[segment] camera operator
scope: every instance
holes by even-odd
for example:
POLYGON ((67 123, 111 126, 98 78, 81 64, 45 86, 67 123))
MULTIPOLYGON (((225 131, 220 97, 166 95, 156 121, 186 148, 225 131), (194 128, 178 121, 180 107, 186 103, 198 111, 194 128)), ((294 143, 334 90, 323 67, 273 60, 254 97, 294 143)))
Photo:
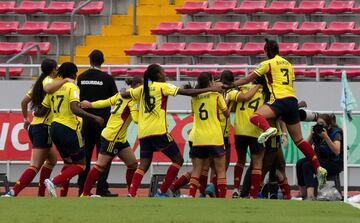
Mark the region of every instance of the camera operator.
MULTIPOLYGON (((343 169, 343 136, 342 129, 337 125, 335 120, 332 115, 324 114, 320 114, 317 120, 317 124, 313 125, 312 132, 309 138, 309 142, 314 146, 314 149, 321 166, 328 171, 328 176, 338 175, 343 169)), ((298 160, 296 166, 298 183, 301 196, 311 200, 315 199, 314 194, 314 189, 317 183, 316 179, 314 177, 314 172, 310 162, 305 158, 298 160)))

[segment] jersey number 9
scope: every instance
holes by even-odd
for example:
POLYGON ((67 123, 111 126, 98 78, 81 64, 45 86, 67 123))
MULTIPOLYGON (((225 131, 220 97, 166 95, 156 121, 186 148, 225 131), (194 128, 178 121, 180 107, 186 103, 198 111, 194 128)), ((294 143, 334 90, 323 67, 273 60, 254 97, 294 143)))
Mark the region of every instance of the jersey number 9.
POLYGON ((199 116, 201 120, 207 120, 208 118, 208 112, 205 108, 204 110, 205 103, 202 103, 199 109, 199 116))
POLYGON ((53 105, 53 113, 58 113, 60 112, 60 108, 62 103, 64 99, 64 95, 56 95, 56 97, 54 96, 51 97, 51 101, 53 105))

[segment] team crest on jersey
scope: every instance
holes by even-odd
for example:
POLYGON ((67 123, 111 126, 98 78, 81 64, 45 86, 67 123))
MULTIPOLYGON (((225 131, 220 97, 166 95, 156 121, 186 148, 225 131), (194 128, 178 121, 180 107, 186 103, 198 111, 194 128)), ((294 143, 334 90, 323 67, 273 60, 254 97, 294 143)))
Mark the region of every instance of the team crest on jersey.
POLYGON ((75 98, 79 98, 79 94, 78 91, 74 91, 74 96, 75 98))

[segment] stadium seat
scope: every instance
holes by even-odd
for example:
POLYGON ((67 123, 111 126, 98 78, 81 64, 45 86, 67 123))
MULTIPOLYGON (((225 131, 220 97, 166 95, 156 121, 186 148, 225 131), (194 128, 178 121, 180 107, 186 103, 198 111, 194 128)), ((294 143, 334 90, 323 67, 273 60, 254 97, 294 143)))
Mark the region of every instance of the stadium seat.
MULTIPOLYGON (((360 76, 360 69, 344 69, 346 72, 347 77, 350 78, 356 77, 360 76)), ((336 72, 335 75, 335 76, 340 77, 341 77, 342 73, 341 69, 340 71, 336 72)), ((353 64, 346 64, 343 66, 357 66, 359 65, 353 64)))
POLYGON ((327 43, 323 43, 307 42, 302 45, 301 49, 299 49, 292 52, 296 55, 305 56, 310 56, 318 54, 321 54, 323 50, 325 50, 327 47, 327 43))
MULTIPOLYGON (((127 71, 127 74, 130 76, 143 76, 146 69, 146 67, 142 68, 138 68, 132 69, 127 71)), ((140 65, 144 65, 146 64, 142 64, 140 65)))
POLYGON ((350 54, 355 48, 355 44, 354 42, 348 43, 333 42, 328 49, 322 50, 322 54, 324 55, 333 56, 338 56, 346 54, 350 54))
POLYGON ((205 10, 208 6, 208 1, 205 1, 201 2, 185 2, 184 6, 180 8, 176 8, 176 12, 180 14, 192 14, 202 12, 204 12, 204 8, 205 10))
MULTIPOLYGON (((320 76, 320 77, 333 76, 337 73, 336 68, 324 68, 319 70, 320 76)), ((316 77, 316 69, 307 69, 304 75, 307 77, 316 77)), ((336 66, 336 64, 315 64, 315 66, 336 66)))
POLYGON ((324 13, 335 14, 339 13, 350 12, 353 7, 354 7, 355 3, 354 1, 344 1, 334 0, 336 1, 331 1, 328 7, 322 9, 321 11, 324 13))
MULTIPOLYGON (((45 55, 47 55, 49 52, 51 48, 51 46, 50 42, 27 42, 23 45, 23 49, 25 49, 35 44, 38 44, 40 48, 40 54, 45 55)), ((28 53, 30 55, 35 55, 37 51, 36 52, 36 48, 31 49, 28 53)))
POLYGON ((0 1, 0 13, 4 13, 13 12, 15 8, 16 2, 14 1, 0 1))
POLYGON ((359 47, 355 49, 350 53, 357 56, 360 56, 360 44, 359 47))
POLYGON ((159 48, 152 51, 153 54, 158 55, 172 55, 177 54, 181 51, 179 50, 184 50, 186 46, 186 43, 163 43, 159 48))
POLYGON ((351 10, 351 12, 356 13, 360 13, 360 6, 359 4, 356 8, 355 5, 351 10))
MULTIPOLYGON (((24 71, 23 68, 9 68, 9 73, 10 77, 14 77, 21 76, 21 75, 23 72, 24 71)), ((6 68, 0 68, 0 76, 4 76, 2 77, 6 76, 6 68)))
MULTIPOLYGON (((164 68, 164 70, 167 76, 172 76, 172 77, 176 76, 176 68, 164 68)), ((181 68, 179 69, 180 73, 181 74, 185 74, 187 70, 187 68, 181 68)), ((175 65, 173 64, 166 64, 169 65, 175 65)), ((183 65, 189 65, 187 64, 180 64, 183 65)))
POLYGON ((17 29, 17 33, 22 34, 38 34, 43 32, 48 28, 49 22, 39 22, 31 21, 28 21, 24 22, 21 28, 17 29))
POLYGON ((211 7, 207 8, 204 9, 204 12, 210 14, 221 14, 225 13, 232 12, 235 7, 236 7, 237 3, 236 1, 214 1, 211 7))
MULTIPOLYGON (((104 2, 102 1, 95 1, 91 2, 87 5, 78 11, 77 14, 99 14, 103 11, 104 7, 104 2)), ((77 5, 81 5, 85 3, 85 1, 82 1, 77 5)))
POLYGON ((179 30, 179 33, 186 34, 198 34, 207 32, 211 27, 211 22, 189 22, 185 28, 179 30))
POLYGON ((75 3, 76 2, 70 1, 71 2, 59 1, 53 1, 49 3, 48 7, 43 9, 43 12, 49 14, 61 14, 70 12, 74 9, 75 3))
POLYGON ((269 34, 281 35, 282 34, 292 33, 294 30, 298 28, 299 23, 297 22, 275 22, 272 28, 268 29, 267 32, 269 34))
POLYGON ((212 51, 214 44, 215 43, 209 42, 209 43, 191 42, 186 49, 182 50, 179 50, 179 53, 185 55, 195 55, 208 54, 211 49, 212 51))
POLYGON ((351 33, 356 35, 360 35, 360 26, 356 26, 358 27, 354 27, 351 31, 351 33))
POLYGON ((325 34, 334 35, 338 35, 346 33, 350 33, 355 27, 355 22, 342 22, 334 21, 330 23, 326 29, 322 29, 321 32, 325 34))
POLYGON ((238 30, 240 26, 240 22, 216 22, 214 27, 208 30, 207 33, 212 34, 226 34, 231 33, 236 31, 234 30, 238 30))
POLYGON ((0 34, 6 34, 14 32, 16 32, 18 28, 19 24, 20 23, 16 21, 14 22, 0 22, 0 34))
POLYGON ((239 7, 234 9, 233 11, 236 13, 243 14, 248 14, 253 13, 262 12, 263 8, 265 8, 266 4, 266 1, 253 1, 245 0, 240 3, 239 7))
POLYGON ((222 42, 218 43, 216 48, 210 51, 209 52, 210 55, 218 56, 227 55, 235 54, 237 50, 240 50, 242 46, 242 43, 240 42, 235 43, 229 42, 222 42))
POLYGON ((279 45, 280 55, 284 55, 284 56, 289 54, 293 54, 293 52, 297 50, 299 46, 299 43, 279 43, 279 45))
POLYGON ((265 43, 261 42, 262 43, 252 42, 247 42, 244 47, 245 48, 236 51, 237 54, 246 56, 251 55, 257 55, 262 54, 264 53, 264 49, 265 43))
MULTIPOLYGON (((200 75, 200 73, 204 72, 208 72, 212 74, 213 75, 217 75, 218 73, 218 72, 217 68, 193 68, 195 69, 185 71, 184 73, 185 75, 195 77, 200 75)), ((199 65, 210 65, 208 64, 196 64, 199 65)), ((217 64, 209 64, 212 65, 219 65, 217 64)))
POLYGON ((19 42, 0 42, 0 54, 4 55, 8 55, 15 54, 21 52, 23 45, 23 43, 19 42))
MULTIPOLYGON (((305 76, 306 70, 305 68, 294 68, 295 77, 296 76, 305 76)), ((306 64, 293 64, 293 66, 306 66, 306 64)))
POLYGON ((19 6, 14 9, 15 14, 16 13, 23 14, 31 14, 39 12, 42 12, 45 7, 46 3, 45 1, 25 1, 27 0, 20 2, 19 6))
MULTIPOLYGON (((63 34, 70 34, 71 24, 70 22, 52 22, 50 25, 50 27, 48 29, 44 30, 45 33, 50 34, 62 35, 63 34)), ((74 33, 76 30, 76 21, 74 24, 74 33)))
MULTIPOLYGON (((246 72, 245 68, 223 68, 225 69, 221 69, 217 72, 220 74, 225 70, 229 70, 233 72, 234 75, 245 75, 246 73, 246 72)), ((228 63, 224 65, 235 65, 244 66, 248 66, 248 64, 234 64, 228 63)), ((250 75, 250 71, 249 69, 249 73, 250 75)))
POLYGON ((321 12, 321 11, 325 6, 325 1, 308 1, 304 0, 306 1, 301 1, 298 7, 293 9, 294 14, 295 13, 302 14, 308 14, 312 13, 321 12))
POLYGON ((309 35, 319 33, 326 27, 326 22, 303 22, 300 28, 296 29, 294 29, 294 33, 304 35, 309 35))
POLYGON ((179 30, 183 28, 184 25, 183 22, 161 22, 156 29, 151 29, 151 33, 154 35, 166 35, 178 32, 179 30))
MULTIPOLYGON (((111 75, 113 76, 126 75, 128 73, 128 69, 126 68, 111 68, 111 75)), ((107 68, 103 68, 101 69, 104 73, 105 72, 110 74, 109 69, 107 68)))
POLYGON ((262 22, 246 21, 243 27, 237 30, 235 30, 236 33, 243 34, 247 34, 251 35, 252 34, 256 34, 263 33, 267 31, 269 26, 269 22, 262 22))
POLYGON ((156 43, 136 43, 131 47, 133 48, 124 50, 126 54, 127 55, 131 56, 135 56, 142 55, 150 53, 154 50, 156 49, 156 43))
POLYGON ((265 13, 276 14, 280 14, 288 12, 292 12, 293 8, 294 9, 296 2, 297 1, 272 1, 269 7, 265 8, 263 8, 263 12, 265 13))

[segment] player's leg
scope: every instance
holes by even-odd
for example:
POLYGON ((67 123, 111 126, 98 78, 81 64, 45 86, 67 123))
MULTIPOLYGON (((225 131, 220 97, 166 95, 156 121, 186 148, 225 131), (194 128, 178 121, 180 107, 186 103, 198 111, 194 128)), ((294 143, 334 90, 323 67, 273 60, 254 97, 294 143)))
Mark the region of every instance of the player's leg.
POLYGON ((222 155, 221 153, 217 151, 216 153, 212 153, 215 168, 217 177, 218 195, 219 198, 225 198, 226 196, 227 189, 226 172, 226 166, 225 164, 226 160, 224 152, 222 155))
POLYGON ((278 183, 281 190, 283 194, 283 198, 286 199, 291 199, 291 194, 290 187, 288 183, 288 181, 285 170, 286 164, 284 156, 281 148, 279 148, 276 153, 275 163, 276 171, 276 175, 278 179, 278 183))
POLYGON ((128 189, 129 190, 134 174, 138 166, 137 160, 134 154, 134 153, 130 147, 127 147, 119 151, 118 156, 124 162, 127 167, 126 174, 126 181, 128 189))
POLYGON ((189 196, 194 197, 196 196, 197 189, 200 187, 200 179, 201 173, 204 165, 204 161, 208 158, 207 157, 203 158, 199 158, 202 156, 197 156, 192 159, 193 168, 192 166, 189 192, 189 196))
POLYGON ((53 168, 56 165, 57 161, 57 155, 56 150, 54 146, 53 145, 49 151, 48 156, 44 164, 42 165, 40 173, 39 183, 38 196, 45 196, 45 190, 46 188, 44 183, 45 179, 46 179, 50 178, 53 168))
POLYGON ((226 160, 225 164, 226 162, 226 170, 228 169, 230 162, 231 154, 231 150, 230 137, 224 137, 224 143, 226 160))
POLYGON ((296 171, 297 179, 300 195, 301 197, 305 198, 307 195, 305 183, 303 170, 303 166, 306 161, 307 163, 307 159, 305 158, 301 158, 303 159, 298 160, 296 164, 296 171))
POLYGON ((200 185, 199 189, 200 195, 201 197, 205 197, 205 190, 207 186, 208 178, 208 174, 210 166, 210 161, 209 159, 211 159, 211 162, 213 162, 211 158, 208 159, 206 159, 205 158, 201 172, 201 174, 199 180, 200 185))
POLYGON ((277 130, 276 128, 270 127, 270 126, 267 120, 268 119, 276 118, 277 114, 275 112, 268 104, 264 104, 251 116, 250 121, 250 122, 258 127, 263 130, 263 133, 258 137, 258 141, 259 143, 263 143, 267 141, 267 139, 276 134, 277 130))
MULTIPOLYGON (((253 166, 251 173, 251 182, 250 197, 255 199, 256 197, 257 199, 257 194, 260 190, 260 188, 262 180, 262 169, 263 159, 265 151, 264 149, 255 149, 259 151, 253 152, 252 153, 251 157, 253 166)), ((261 146, 256 144, 257 148, 261 148, 261 146)), ((252 149, 251 146, 250 149, 252 149)), ((251 145, 254 146, 256 145, 251 145)))
POLYGON ((232 195, 233 198, 238 198, 240 195, 240 186, 242 175, 244 168, 246 160, 246 153, 248 145, 247 141, 245 137, 237 136, 235 136, 235 145, 237 156, 237 162, 234 168, 234 189, 232 195))

